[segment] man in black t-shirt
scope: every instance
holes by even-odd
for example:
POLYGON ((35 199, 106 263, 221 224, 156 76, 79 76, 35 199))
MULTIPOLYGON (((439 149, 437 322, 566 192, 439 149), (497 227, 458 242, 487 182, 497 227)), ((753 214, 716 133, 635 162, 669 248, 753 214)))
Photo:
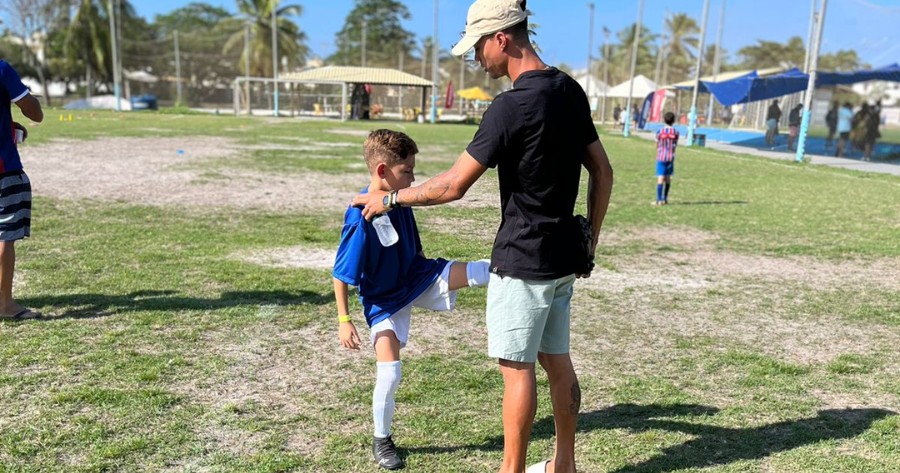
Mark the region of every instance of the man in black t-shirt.
MULTIPOLYGON (((474 48, 475 58, 492 78, 509 77, 514 87, 496 97, 485 113, 474 138, 450 170, 436 176, 417 187, 391 193, 371 192, 356 197, 353 204, 364 206, 362 213, 368 220, 394 206, 435 205, 458 200, 489 167, 498 169, 502 218, 493 247, 487 305, 488 355, 498 358, 504 381, 503 409, 504 457, 501 473, 521 473, 525 468, 526 451, 536 408, 535 361, 539 361, 548 374, 556 429, 555 472, 575 473, 574 445, 576 421, 581 399, 580 387, 569 356, 569 309, 576 272, 581 272, 576 249, 583 233, 573 216, 582 167, 589 171, 588 210, 592 240, 590 252, 594 252, 609 201, 613 181, 612 168, 592 122, 588 100, 580 85, 566 74, 545 64, 533 49, 528 34, 525 0, 475 0, 468 12, 465 37, 452 49, 459 56, 474 48)), ((547 462, 542 462, 533 469, 543 472, 547 462)))

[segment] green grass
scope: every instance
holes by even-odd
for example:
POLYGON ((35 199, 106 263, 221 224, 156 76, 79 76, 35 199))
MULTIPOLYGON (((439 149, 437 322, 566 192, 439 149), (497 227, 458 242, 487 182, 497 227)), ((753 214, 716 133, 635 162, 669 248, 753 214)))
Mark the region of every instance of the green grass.
MULTIPOLYGON (((692 149, 680 150, 670 206, 654 208, 653 143, 603 134, 617 177, 598 262, 604 272, 577 289, 573 307, 573 352, 584 395, 577 448, 580 471, 716 471, 888 472, 900 470, 900 384, 897 380, 900 286, 881 283, 861 284, 856 276, 817 279, 816 268, 900 268, 900 178, 692 149), (664 290, 649 281, 617 290, 615 276, 628 277, 640 262, 656 264, 655 276, 691 275, 697 252, 810 269, 783 279, 753 273, 723 280, 709 274, 698 289, 664 290), (656 231, 709 236, 707 240, 649 237, 656 231)), ((279 248, 334 249, 339 237, 341 214, 328 211, 276 211, 152 207, 138 203, 55 199, 35 192, 33 238, 18 245, 17 296, 20 302, 55 315, 41 321, 0 322, 0 400, 0 471, 58 471, 377 472, 370 458, 372 354, 349 352, 338 347, 329 271, 320 269, 267 267, 237 258, 235 254, 279 248)), ((484 289, 461 291, 455 314, 417 312, 397 402, 395 436, 412 472, 496 472, 502 455, 501 380, 495 361, 485 357, 484 289)), ((359 133, 380 126, 403 129, 420 143, 419 181, 450 166, 475 131, 474 126, 322 122, 164 113, 76 112, 73 121, 58 121, 59 111, 48 111, 48 121, 31 129, 29 145, 120 136, 228 136, 251 148, 243 156, 189 164, 213 182, 240 168, 270 175, 344 176, 365 183, 359 133), (282 149, 316 142, 331 144, 316 151, 282 149)), ((448 206, 416 210, 427 255, 463 259, 486 257, 499 217, 496 209, 448 206)), ((553 429, 546 377, 540 373, 538 410, 528 460, 537 461, 552 453, 553 429)), ((496 170, 483 177, 496 187, 496 170)))

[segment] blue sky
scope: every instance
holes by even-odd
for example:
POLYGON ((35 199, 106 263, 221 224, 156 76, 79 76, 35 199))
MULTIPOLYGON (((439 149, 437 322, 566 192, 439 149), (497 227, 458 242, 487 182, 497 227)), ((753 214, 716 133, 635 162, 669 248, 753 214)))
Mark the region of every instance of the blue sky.
MULTIPOLYGON (((864 61, 876 66, 900 61, 900 34, 896 33, 900 20, 900 0, 829 0, 822 50, 827 52, 843 49, 856 49, 864 61)), ((783 42, 793 35, 806 39, 812 0, 727 0, 723 43, 733 62, 737 49, 761 39, 783 42)), ((554 64, 565 63, 576 68, 583 68, 587 62, 589 30, 589 0, 529 0, 528 7, 535 13, 531 21, 539 25, 536 40, 542 49, 545 61, 554 64)), ((316 55, 326 56, 334 52, 335 33, 341 29, 347 14, 353 8, 354 0, 283 0, 283 4, 298 4, 303 6, 304 14, 294 19, 308 35, 308 44, 316 55)), ((602 28, 606 26, 615 33, 637 19, 638 0, 592 0, 595 4, 594 25, 594 51, 598 51, 603 41, 602 28)), ((466 12, 471 0, 439 0, 439 36, 442 46, 448 49, 457 41, 465 23, 466 12)), ((704 0, 645 0, 643 24, 653 32, 661 31, 665 11, 689 13, 700 21, 704 0)), ((405 0, 412 17, 404 26, 419 37, 429 36, 433 34, 434 0, 405 0)), ((187 4, 192 0, 132 0, 139 14, 150 19, 156 14, 167 13, 187 4)), ((711 0, 706 43, 714 43, 723 0, 711 0)), ((235 0, 208 0, 207 3, 235 11, 235 0)))

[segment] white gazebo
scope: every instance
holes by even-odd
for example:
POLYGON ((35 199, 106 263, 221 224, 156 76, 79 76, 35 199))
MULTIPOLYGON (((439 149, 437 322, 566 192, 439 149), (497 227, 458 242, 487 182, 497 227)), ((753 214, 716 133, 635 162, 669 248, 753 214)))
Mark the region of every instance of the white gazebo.
POLYGON ((572 77, 581 85, 589 99, 592 99, 602 97, 604 92, 609 90, 609 86, 601 80, 594 76, 583 73, 579 73, 572 77))
MULTIPOLYGON (((631 97, 636 98, 643 98, 652 92, 657 91, 657 86, 654 82, 643 75, 634 76, 634 84, 631 97)), ((611 88, 607 92, 607 96, 617 98, 628 98, 630 88, 631 90, 630 80, 627 80, 611 88)))

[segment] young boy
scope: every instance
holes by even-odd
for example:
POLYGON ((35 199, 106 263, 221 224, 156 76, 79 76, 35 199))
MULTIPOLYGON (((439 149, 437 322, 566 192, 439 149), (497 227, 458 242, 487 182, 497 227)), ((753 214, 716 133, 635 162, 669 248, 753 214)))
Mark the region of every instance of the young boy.
POLYGON ((398 237, 386 246, 380 240, 375 227, 377 218, 367 223, 360 208, 348 207, 333 272, 341 345, 350 349, 359 349, 361 340, 348 314, 348 285, 358 286, 359 293, 376 358, 377 372, 372 404, 374 424, 373 454, 379 466, 392 470, 402 468, 404 463, 397 453, 391 434, 395 394, 401 379, 400 349, 407 344, 412 306, 440 310, 451 310, 455 304, 456 290, 463 287, 485 286, 489 278, 488 261, 465 263, 425 258, 413 213, 411 208, 395 206, 396 191, 409 187, 414 180, 415 157, 418 151, 415 142, 404 133, 383 129, 370 132, 364 146, 364 156, 372 179, 364 194, 374 190, 392 191, 386 198, 385 206, 391 209, 386 214, 398 237))
POLYGON ((675 151, 677 146, 679 135, 678 131, 672 126, 675 120, 675 115, 671 112, 665 112, 664 119, 666 126, 657 131, 657 197, 655 205, 666 205, 668 202, 668 198, 671 182, 671 177, 674 171, 674 167, 675 151))

